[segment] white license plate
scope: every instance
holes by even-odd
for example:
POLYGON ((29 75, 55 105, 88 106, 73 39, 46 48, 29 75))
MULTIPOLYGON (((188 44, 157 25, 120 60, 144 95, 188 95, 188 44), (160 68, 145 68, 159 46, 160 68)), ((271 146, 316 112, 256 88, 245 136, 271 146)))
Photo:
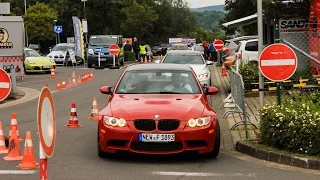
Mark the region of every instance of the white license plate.
POLYGON ((100 61, 106 61, 106 58, 100 58, 100 61))
POLYGON ((52 68, 49 66, 43 66, 43 68, 52 68))
POLYGON ((139 141, 142 142, 170 142, 175 141, 175 134, 150 134, 140 133, 139 136, 139 141))

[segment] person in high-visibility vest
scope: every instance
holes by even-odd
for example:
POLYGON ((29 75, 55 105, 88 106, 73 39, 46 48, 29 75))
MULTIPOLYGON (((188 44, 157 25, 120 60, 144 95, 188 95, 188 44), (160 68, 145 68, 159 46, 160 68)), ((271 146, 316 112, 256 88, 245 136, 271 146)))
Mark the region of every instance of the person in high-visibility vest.
POLYGON ((147 54, 147 47, 145 43, 146 42, 142 42, 140 46, 139 45, 140 50, 139 55, 140 53, 140 58, 144 61, 147 54))

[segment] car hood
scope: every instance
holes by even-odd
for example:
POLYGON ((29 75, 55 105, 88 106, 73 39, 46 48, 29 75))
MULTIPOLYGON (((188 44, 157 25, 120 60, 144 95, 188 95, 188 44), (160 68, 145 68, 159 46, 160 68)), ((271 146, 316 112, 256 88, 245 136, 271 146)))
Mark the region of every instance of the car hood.
POLYGON ((206 65, 206 64, 201 65, 203 64, 196 65, 192 64, 190 65, 195 72, 197 76, 198 75, 205 73, 203 72, 208 72, 209 70, 207 66, 206 65))
POLYGON ((54 51, 50 52, 47 56, 65 56, 67 52, 68 51, 54 51))
MULTIPOLYGON (((110 102, 107 107, 112 112, 112 116, 126 119, 127 120, 142 119, 140 118, 149 119, 154 119, 155 115, 159 115, 161 119, 173 119, 188 120, 192 118, 196 118, 201 117, 205 106, 203 102, 206 102, 201 95, 162 95, 164 94, 154 95, 145 94, 143 95, 135 94, 123 95, 115 94, 110 102)), ((99 113, 104 116, 103 111, 99 113)))
MULTIPOLYGON (((49 57, 26 57, 26 60, 30 60, 34 62, 35 64, 40 65, 48 65, 55 64, 51 62, 49 57)), ((26 61, 25 61, 26 63, 28 62, 26 61)))

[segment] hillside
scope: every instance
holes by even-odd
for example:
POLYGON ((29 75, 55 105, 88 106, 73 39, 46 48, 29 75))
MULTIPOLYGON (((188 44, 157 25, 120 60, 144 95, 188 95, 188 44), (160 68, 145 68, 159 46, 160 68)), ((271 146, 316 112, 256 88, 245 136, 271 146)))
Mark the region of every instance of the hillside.
POLYGON ((215 5, 213 6, 209 6, 198 8, 191 8, 191 11, 196 12, 212 11, 226 12, 225 11, 224 9, 225 5, 215 5))

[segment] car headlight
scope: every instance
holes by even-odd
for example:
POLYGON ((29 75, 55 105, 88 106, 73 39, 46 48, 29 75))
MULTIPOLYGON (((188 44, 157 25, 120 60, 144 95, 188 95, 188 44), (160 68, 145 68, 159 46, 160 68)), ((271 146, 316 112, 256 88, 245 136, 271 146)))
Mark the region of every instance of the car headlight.
POLYGON ((35 64, 34 61, 33 61, 29 59, 27 59, 27 62, 30 64, 35 64))
POLYGON ((93 49, 89 49, 88 52, 90 55, 93 55, 94 53, 93 49))
POLYGON ((126 120, 122 119, 123 118, 118 118, 114 117, 104 116, 104 121, 106 125, 116 127, 123 127, 127 126, 126 120))
POLYGON ((211 116, 206 116, 208 117, 203 117, 194 119, 190 119, 187 124, 188 127, 201 127, 206 126, 210 123, 211 119, 211 116))
POLYGON ((199 80, 208 79, 210 75, 210 73, 202 73, 204 74, 197 75, 197 76, 199 80))

